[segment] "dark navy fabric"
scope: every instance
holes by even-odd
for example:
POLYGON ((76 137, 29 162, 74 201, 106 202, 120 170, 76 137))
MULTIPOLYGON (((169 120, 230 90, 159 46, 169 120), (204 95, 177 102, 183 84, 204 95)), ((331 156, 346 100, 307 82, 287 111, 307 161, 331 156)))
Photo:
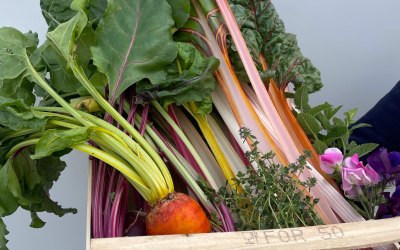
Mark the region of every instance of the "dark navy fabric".
POLYGON ((356 123, 366 123, 373 126, 354 130, 354 131, 350 139, 356 141, 358 144, 372 142, 377 143, 382 147, 386 147, 390 153, 390 151, 400 151, 400 80, 390 92, 389 92, 370 110, 361 118, 356 123))

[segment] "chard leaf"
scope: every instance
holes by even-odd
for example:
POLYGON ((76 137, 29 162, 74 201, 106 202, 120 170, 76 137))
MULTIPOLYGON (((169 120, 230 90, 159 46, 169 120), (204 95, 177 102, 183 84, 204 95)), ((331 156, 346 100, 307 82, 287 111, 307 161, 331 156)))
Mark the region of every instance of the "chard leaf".
POLYGON ((47 42, 43 45, 43 49, 41 55, 45 63, 50 74, 50 82, 52 87, 58 91, 68 93, 76 91, 81 85, 74 75, 69 66, 68 68, 67 62, 63 56, 61 55, 47 42))
POLYGON ((32 221, 31 222, 30 227, 35 228, 42 228, 45 224, 45 222, 39 218, 39 217, 36 212, 31 212, 31 217, 32 221))
POLYGON ((108 1, 106 0, 89 0, 88 7, 86 7, 90 10, 88 12, 88 16, 93 28, 96 28, 104 14, 105 10, 106 10, 108 1))
MULTIPOLYGON (((296 37, 292 34, 286 33, 283 22, 279 17, 271 1, 255 0, 251 1, 243 0, 229 0, 231 8, 243 33, 246 29, 250 29, 258 35, 243 35, 250 50, 254 49, 255 53, 259 49, 265 58, 270 69, 275 71, 274 79, 279 86, 286 85, 292 81, 296 88, 303 84, 307 85, 311 93, 320 89, 322 85, 319 71, 312 65, 311 61, 303 56, 297 44, 296 37), (255 47, 254 45, 257 36, 262 38, 255 47)), ((254 56, 252 52, 253 59, 259 65, 258 54, 254 56)), ((246 34, 250 32, 246 30, 246 34)))
POLYGON ((58 50, 62 56, 66 59, 68 63, 72 63, 74 60, 73 56, 75 53, 75 42, 82 32, 86 26, 88 20, 85 11, 85 7, 87 3, 87 0, 74 0, 71 5, 71 9, 78 11, 69 21, 59 24, 57 28, 47 34, 47 37, 58 50))
POLYGON ((26 129, 33 129, 38 131, 43 129, 48 119, 41 118, 36 116, 34 112, 32 112, 31 108, 25 105, 22 100, 9 98, 0 96, 0 125, 7 127, 13 130, 26 129))
MULTIPOLYGON (((66 93, 76 92, 84 94, 86 91, 74 74, 65 57, 58 52, 51 44, 50 42, 46 42, 42 47, 41 56, 50 74, 50 85, 59 92, 66 93)), ((77 63, 82 66, 83 70, 87 76, 90 76, 90 80, 95 87, 100 93, 104 93, 104 87, 106 84, 106 77, 98 71, 96 67, 91 62, 91 53, 90 48, 96 44, 94 37, 94 33, 91 28, 86 27, 82 32, 76 42, 76 48, 74 57, 77 63)))
POLYGON ((77 213, 77 209, 73 208, 64 208, 56 202, 50 199, 48 193, 42 192, 41 196, 42 198, 41 202, 32 204, 29 210, 31 210, 39 212, 46 212, 54 214, 60 217, 61 217, 68 213, 76 214, 77 213))
POLYGON ((83 128, 79 128, 68 130, 64 130, 62 131, 54 129, 47 130, 36 145, 35 154, 30 157, 33 159, 39 159, 50 155, 55 152, 63 150, 70 147, 74 145, 85 143, 89 138, 91 131, 89 128, 85 127, 83 128))
POLYGON ((17 156, 13 162, 13 166, 20 182, 22 191, 24 197, 29 203, 21 206, 25 209, 32 212, 47 212, 52 213, 58 216, 62 216, 67 213, 76 213, 76 209, 68 208, 63 208, 56 202, 51 200, 49 196, 49 191, 52 187, 54 182, 57 181, 61 173, 67 165, 57 157, 53 156, 53 155, 42 158, 38 160, 34 160, 30 157, 33 153, 33 148, 31 147, 23 151, 17 156))
POLYGON ((6 245, 8 241, 5 237, 9 232, 6 228, 6 226, 1 216, 0 219, 0 250, 8 250, 8 247, 7 249, 6 245))
POLYGON ((168 2, 172 8, 172 15, 175 23, 175 27, 177 28, 181 28, 185 24, 189 17, 191 8, 189 0, 168 0, 168 2))
POLYGON ((147 79, 153 84, 158 84, 166 79, 165 67, 171 63, 176 57, 177 51, 176 44, 173 42, 171 29, 174 25, 170 6, 166 1, 152 0, 110 0, 103 18, 96 31, 96 38, 98 41, 98 45, 92 49, 94 63, 102 73, 106 74, 109 80, 111 103, 115 101, 118 96, 131 85, 143 79, 147 79), (157 14, 153 13, 157 9, 157 14))
POLYGON ((41 0, 40 5, 42 10, 42 14, 46 21, 48 25, 48 31, 52 31, 53 30, 61 23, 63 23, 71 19, 76 13, 76 11, 70 8, 70 6, 73 0, 41 0))
POLYGON ((11 214, 15 212, 19 205, 19 201, 21 197, 21 191, 18 179, 9 160, 5 165, 0 168, 0 218, 11 214))
POLYGON ((28 52, 35 49, 37 45, 37 41, 32 40, 30 37, 23 34, 16 29, 7 27, 0 28, 0 80, 11 79, 15 79, 22 75, 27 70, 26 61, 28 58, 28 52))
POLYGON ((24 71, 22 74, 17 77, 13 79, 6 79, 0 80, 0 95, 6 97, 12 98, 14 99, 18 99, 22 101, 27 105, 33 105, 36 99, 33 93, 32 94, 33 90, 35 84, 29 80, 29 76, 24 71))
MULTIPOLYGON (((40 3, 42 11, 42 14, 46 21, 48 25, 48 30, 49 32, 53 30, 60 24, 68 21, 73 18, 76 14, 76 10, 70 8, 71 4, 74 0, 41 0, 40 3)), ((98 24, 104 13, 107 6, 107 0, 88 0, 88 3, 86 4, 86 8, 88 11, 88 16, 93 28, 96 28, 98 24)))
POLYGON ((159 99, 164 106, 167 104, 174 103, 180 105, 191 101, 200 102, 205 98, 209 96, 214 89, 216 81, 213 75, 219 64, 218 60, 212 57, 204 57, 193 45, 185 43, 177 43, 178 55, 176 60, 168 69, 168 75, 166 81, 158 85, 153 85, 147 82, 140 83, 137 87, 138 98, 147 98, 148 96, 159 99))

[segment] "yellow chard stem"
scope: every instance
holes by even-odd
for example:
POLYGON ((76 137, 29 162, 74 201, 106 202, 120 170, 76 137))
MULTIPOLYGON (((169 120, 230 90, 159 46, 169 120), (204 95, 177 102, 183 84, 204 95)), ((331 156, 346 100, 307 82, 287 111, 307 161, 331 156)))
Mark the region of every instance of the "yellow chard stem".
POLYGON ((214 155, 224 175, 228 182, 231 187, 235 187, 236 185, 234 181, 235 175, 231 167, 219 145, 215 138, 215 137, 209 125, 205 116, 201 114, 196 113, 196 106, 192 101, 187 105, 185 107, 191 114, 197 122, 206 140, 214 155))

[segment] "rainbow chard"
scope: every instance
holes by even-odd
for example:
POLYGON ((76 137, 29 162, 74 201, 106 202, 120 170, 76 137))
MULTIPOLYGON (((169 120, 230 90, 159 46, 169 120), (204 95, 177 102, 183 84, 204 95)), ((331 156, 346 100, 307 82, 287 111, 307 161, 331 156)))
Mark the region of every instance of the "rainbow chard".
MULTIPOLYGON (((238 52, 247 75, 256 94, 261 109, 272 125, 272 129, 271 133, 275 135, 279 140, 281 148, 285 149, 286 158, 289 162, 293 162, 299 154, 299 152, 295 145, 295 140, 291 137, 289 132, 283 122, 286 119, 280 119, 279 115, 263 85, 254 63, 243 38, 233 17, 232 12, 227 2, 222 1, 216 1, 224 19, 226 25, 230 31, 235 48, 238 52)), ((325 184, 326 182, 322 176, 316 172, 312 173, 306 170, 300 178, 308 178, 314 174, 320 183, 312 189, 312 194, 323 199, 317 207, 320 207, 319 212, 322 218, 328 223, 337 221, 336 217, 332 212, 333 209, 343 220, 347 221, 362 220, 362 218, 343 198, 330 184, 325 184), (322 198, 335 196, 335 202, 331 202, 322 198), (336 205, 341 203, 341 206, 336 205), (348 209, 341 209, 345 207, 348 209)), ((269 9, 275 11, 271 7, 271 3, 262 1, 252 1, 244 3, 238 0, 242 5, 239 11, 246 7, 250 9, 251 13, 249 17, 258 15, 253 13, 268 14, 268 11, 256 11, 269 9)), ((308 60, 302 60, 305 62, 302 67, 300 62, 299 72, 308 75, 306 70, 309 66, 309 71, 311 76, 310 85, 317 89, 321 86, 318 82, 319 74, 315 68, 311 67, 308 60), (318 78, 316 82, 314 78, 318 78)), ((284 71, 287 76, 288 80, 291 72, 295 72, 294 67, 299 63, 295 61, 288 66, 283 66, 284 71)), ((265 24, 258 23, 254 28, 260 27, 265 24)), ((255 20, 259 21, 266 20, 259 17, 255 20)), ((273 39, 273 37, 266 36, 264 39, 273 39)), ((279 60, 274 63, 280 64, 279 60)), ((276 21, 276 18, 269 21, 276 21)), ((211 20, 218 20, 217 17, 211 20)), ((261 65, 264 63, 261 61, 261 65)))

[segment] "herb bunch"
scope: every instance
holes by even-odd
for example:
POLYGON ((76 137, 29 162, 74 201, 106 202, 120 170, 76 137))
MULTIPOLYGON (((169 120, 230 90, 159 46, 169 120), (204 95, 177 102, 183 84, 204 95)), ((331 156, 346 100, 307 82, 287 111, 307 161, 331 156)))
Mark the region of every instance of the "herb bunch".
POLYGON ((307 86, 301 86, 296 91, 293 97, 295 106, 299 112, 296 115, 297 120, 312 143, 318 154, 322 154, 328 148, 335 147, 340 148, 345 156, 351 156, 357 153, 359 157, 361 157, 368 154, 377 148, 379 144, 371 143, 358 144, 354 141, 350 141, 350 136, 354 129, 371 126, 368 124, 362 123, 354 125, 355 121, 354 117, 357 113, 357 109, 351 109, 345 112, 344 113, 344 118, 340 119, 337 115, 342 106, 335 107, 327 102, 313 107, 309 103, 309 94, 311 92, 307 86))
POLYGON ((306 159, 310 156, 308 151, 298 159, 298 161, 287 166, 283 166, 274 162, 275 153, 271 152, 264 154, 260 152, 257 146, 258 142, 250 130, 246 128, 241 128, 240 133, 241 137, 245 140, 249 139, 253 141, 251 151, 246 152, 246 156, 251 164, 257 164, 256 170, 250 168, 244 173, 239 172, 233 180, 236 185, 236 189, 227 185, 220 188, 217 193, 207 188, 207 193, 210 199, 214 202, 219 203, 224 202, 234 217, 235 223, 237 230, 257 230, 273 228, 283 228, 307 226, 322 224, 322 222, 314 210, 314 206, 318 203, 318 199, 306 195, 304 191, 308 190, 316 184, 315 178, 311 178, 302 183, 296 176, 301 173, 306 166, 306 159))

